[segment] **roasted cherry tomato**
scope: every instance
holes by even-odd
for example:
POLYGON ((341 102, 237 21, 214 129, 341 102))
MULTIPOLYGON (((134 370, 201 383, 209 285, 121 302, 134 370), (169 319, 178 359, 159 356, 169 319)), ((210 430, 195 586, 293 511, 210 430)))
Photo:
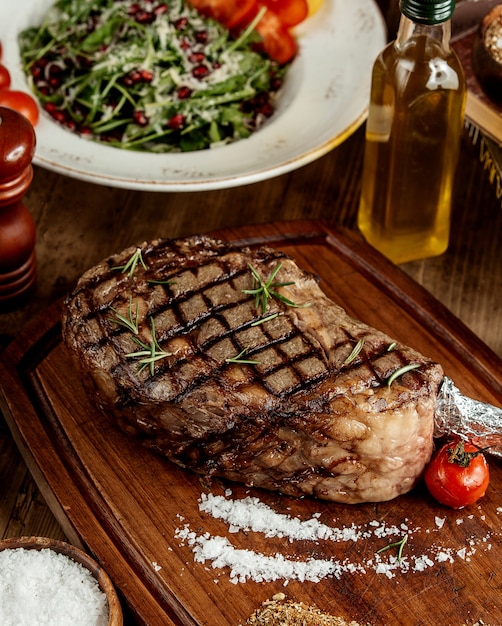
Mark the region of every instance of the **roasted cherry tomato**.
POLYGON ((297 52, 297 44, 295 38, 283 24, 277 15, 271 11, 267 11, 257 25, 256 29, 263 39, 263 50, 274 60, 281 64, 291 61, 297 52))
POLYGON ((438 502, 453 508, 460 508, 474 503, 485 494, 489 481, 489 468, 482 451, 472 444, 459 440, 444 444, 434 455, 425 471, 424 478, 430 493, 438 502))
POLYGON ((38 107, 34 99, 27 93, 20 91, 4 89, 5 90, 0 91, 0 106, 6 107, 15 110, 25 116, 34 127, 37 123, 39 118, 39 112, 38 107))
POLYGON ((203 15, 211 17, 219 22, 229 29, 233 29, 240 25, 249 23, 256 13, 257 9, 257 0, 189 0, 190 4, 195 8, 203 15))
POLYGON ((260 0, 260 2, 275 13, 279 18, 284 26, 289 27, 295 26, 307 18, 309 11, 307 0, 260 0))
POLYGON ((0 63, 0 90, 9 88, 11 84, 11 79, 10 74, 8 70, 4 65, 0 63))

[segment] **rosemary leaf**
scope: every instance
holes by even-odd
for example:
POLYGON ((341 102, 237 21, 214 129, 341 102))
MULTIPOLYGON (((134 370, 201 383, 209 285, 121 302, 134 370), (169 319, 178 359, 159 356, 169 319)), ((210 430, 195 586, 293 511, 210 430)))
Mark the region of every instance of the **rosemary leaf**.
POLYGON ((404 535, 404 536, 400 541, 392 543, 378 550, 377 553, 378 554, 388 550, 394 547, 398 547, 398 553, 397 555, 398 563, 401 563, 402 555, 404 547, 408 540, 408 535, 404 535))
POLYGON ((111 268, 115 270, 120 270, 124 273, 129 272, 128 277, 132 278, 139 262, 145 270, 147 269, 143 259, 141 249, 138 247, 129 260, 125 265, 111 268))
POLYGON ((407 372, 416 369, 420 367, 420 364, 408 364, 398 369, 388 378, 387 383, 388 387, 390 387, 393 382, 399 377, 403 375, 407 372))
POLYGON ((227 363, 241 364, 258 365, 259 361, 252 360, 246 359, 243 358, 246 353, 248 352, 249 348, 245 347, 241 352, 234 357, 225 359, 227 363))
POLYGON ((362 337, 355 345, 352 351, 342 364, 342 366, 344 366, 348 365, 355 360, 361 351, 364 345, 365 340, 362 337))
POLYGON ((124 327, 129 330, 135 335, 137 335, 139 331, 139 321, 138 319, 139 305, 137 301, 134 315, 132 309, 132 296, 130 296, 129 304, 127 310, 127 315, 123 315, 114 308, 112 306, 111 309, 116 314, 116 318, 109 318, 110 321, 124 327))
POLYGON ((172 356, 172 353, 164 351, 160 346, 156 337, 154 319, 151 317, 151 329, 152 339, 150 344, 147 344, 139 339, 137 336, 132 339, 143 349, 138 351, 126 354, 126 358, 139 358, 138 364, 139 366, 138 371, 141 372, 147 367, 149 367, 151 376, 154 376, 154 371, 155 363, 167 357, 172 356))
POLYGON ((278 317, 280 313, 275 313, 263 318, 262 318, 251 323, 252 328, 253 327, 258 326, 262 324, 272 320, 278 317))
POLYGON ((299 305, 278 293, 276 290, 277 288, 295 284, 293 281, 285 282, 273 282, 282 266, 282 262, 279 262, 275 267, 266 281, 263 280, 255 268, 250 264, 248 265, 254 279, 254 284, 252 289, 243 289, 242 292, 254 296, 256 308, 261 308, 263 314, 265 314, 268 306, 268 300, 274 298, 291 307, 301 307, 310 306, 310 303, 299 305))

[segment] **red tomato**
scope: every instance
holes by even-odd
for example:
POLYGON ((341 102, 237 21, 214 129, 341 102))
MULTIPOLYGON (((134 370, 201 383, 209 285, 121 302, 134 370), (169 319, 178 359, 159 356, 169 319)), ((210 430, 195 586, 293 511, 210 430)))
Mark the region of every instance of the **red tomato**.
POLYGON ((252 18, 257 10, 257 0, 189 0, 190 4, 202 14, 211 17, 230 29, 234 28, 242 24, 247 24, 252 18))
POLYGON ((0 63, 0 90, 9 88, 11 83, 11 79, 10 74, 8 70, 4 65, 0 63))
POLYGON ((297 42, 275 13, 267 11, 257 25, 256 29, 263 38, 263 48, 269 57, 281 64, 291 61, 297 51, 297 42))
POLYGON ((0 93, 0 106, 2 106, 15 110, 25 116, 34 127, 39 120, 39 112, 37 104, 33 98, 28 94, 24 92, 13 90, 2 90, 0 93))
POLYGON ((298 24, 307 18, 309 11, 307 0, 259 0, 266 6, 275 13, 286 27, 291 27, 298 24))
POLYGON ((485 494, 489 481, 489 467, 481 450, 473 445, 460 440, 444 444, 435 454, 425 471, 424 478, 430 493, 438 502, 453 508, 460 508, 474 503, 485 494))

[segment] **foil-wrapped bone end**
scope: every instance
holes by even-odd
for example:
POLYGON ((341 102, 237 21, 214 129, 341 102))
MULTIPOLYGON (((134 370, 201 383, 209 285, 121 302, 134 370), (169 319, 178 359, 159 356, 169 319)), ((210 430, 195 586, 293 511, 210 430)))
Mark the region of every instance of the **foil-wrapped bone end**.
POLYGON ((439 391, 436 408, 434 437, 439 437, 446 435, 456 435, 471 442, 481 448, 487 448, 487 453, 502 457, 502 409, 467 397, 460 392, 451 379, 445 377, 439 391))

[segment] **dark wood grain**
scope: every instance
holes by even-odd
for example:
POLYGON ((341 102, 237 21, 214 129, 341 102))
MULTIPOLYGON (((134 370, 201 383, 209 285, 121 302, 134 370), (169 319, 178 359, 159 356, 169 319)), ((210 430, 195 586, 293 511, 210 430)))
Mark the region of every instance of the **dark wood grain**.
MULTIPOLYGON (((344 574, 340 579, 326 578, 317 583, 290 581, 286 592, 292 598, 356 620, 377 625, 432 623, 431 618, 458 625, 465 615, 491 623, 502 622, 502 608, 494 601, 493 590, 500 588, 499 551, 487 549, 482 537, 500 546, 500 500, 502 473, 499 461, 492 462, 492 479, 488 495, 468 513, 444 509, 430 500, 422 488, 387 503, 350 506, 305 499, 293 499, 216 481, 207 486, 197 477, 146 451, 139 442, 120 433, 111 419, 100 414, 85 393, 61 341, 58 305, 44 314, 6 350, 1 374, 4 381, 3 408, 22 454, 60 522, 74 542, 82 544, 103 565, 140 623, 219 626, 241 624, 263 600, 284 589, 283 582, 232 584, 228 570, 216 571, 194 561, 190 548, 175 538, 176 530, 185 523, 214 535, 227 535, 236 547, 266 553, 280 552, 299 560, 307 557, 364 559, 390 541, 372 537, 347 546, 269 539, 255 533, 229 534, 223 523, 199 511, 197 502, 202 492, 222 493, 230 485, 235 497, 253 495, 280 512, 306 519, 317 513, 325 524, 368 527, 373 521, 393 525, 406 524, 415 529, 408 543, 409 557, 430 553, 435 542, 452 548, 455 554, 475 538, 475 554, 467 561, 457 556, 453 563, 438 563, 422 572, 401 573, 391 579, 370 571, 365 574, 344 574), (437 517, 446 521, 438 536, 437 517), (153 561, 163 567, 155 572, 153 561)), ((232 229, 218 234, 241 244, 258 245, 265 242, 293 255, 302 266, 318 274, 325 292, 354 315, 439 360, 464 393, 491 403, 502 403, 502 361, 467 328, 405 274, 352 235, 339 232, 325 223, 294 221, 232 229)))

